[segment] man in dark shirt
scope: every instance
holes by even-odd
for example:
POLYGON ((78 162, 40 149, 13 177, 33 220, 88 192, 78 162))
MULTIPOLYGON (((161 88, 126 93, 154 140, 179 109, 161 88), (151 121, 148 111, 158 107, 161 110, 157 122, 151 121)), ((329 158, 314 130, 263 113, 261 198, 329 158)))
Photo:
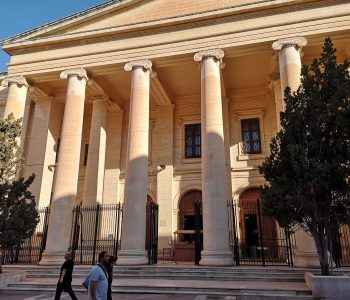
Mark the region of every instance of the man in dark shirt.
POLYGON ((71 283, 72 281, 72 275, 74 264, 71 253, 67 252, 64 257, 66 261, 62 264, 60 274, 59 280, 57 284, 55 299, 55 300, 59 300, 62 292, 63 291, 67 292, 73 300, 77 300, 77 298, 74 293, 72 289, 71 283))

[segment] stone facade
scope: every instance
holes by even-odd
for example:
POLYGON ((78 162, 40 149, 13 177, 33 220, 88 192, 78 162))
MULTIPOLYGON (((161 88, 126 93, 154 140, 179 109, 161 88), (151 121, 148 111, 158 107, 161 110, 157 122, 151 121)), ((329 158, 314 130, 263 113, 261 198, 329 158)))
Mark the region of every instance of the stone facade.
MULTIPOLYGON (((287 85, 296 90, 300 80, 300 67, 319 55, 324 38, 331 36, 337 48, 339 59, 350 58, 350 3, 344 0, 322 1, 277 0, 273 1, 200 0, 154 1, 125 0, 108 2, 66 18, 4 40, 2 48, 11 55, 7 76, 1 76, 0 111, 6 115, 12 111, 18 117, 23 117, 23 143, 26 155, 26 168, 24 175, 36 173, 37 177, 31 189, 36 196, 38 206, 52 205, 47 245, 42 264, 58 264, 69 243, 72 206, 79 204, 103 204, 124 202, 125 209, 120 264, 145 264, 144 234, 137 234, 145 225, 144 206, 148 196, 159 205, 159 250, 173 240, 173 232, 179 228, 179 208, 182 197, 189 191, 202 190, 203 203, 204 246, 201 265, 232 265, 234 261, 229 256, 226 210, 226 200, 232 198, 238 199, 243 192, 260 186, 264 181, 258 170, 258 166, 269 152, 269 143, 279 128, 278 115, 284 106, 281 93, 287 85), (190 124, 201 124, 202 158, 185 158, 185 144, 186 126, 190 124), (260 152, 246 153, 242 135, 244 120, 257 120, 260 132, 260 152)), ((314 265, 315 249, 306 236, 297 237, 298 265, 303 267, 314 265)))

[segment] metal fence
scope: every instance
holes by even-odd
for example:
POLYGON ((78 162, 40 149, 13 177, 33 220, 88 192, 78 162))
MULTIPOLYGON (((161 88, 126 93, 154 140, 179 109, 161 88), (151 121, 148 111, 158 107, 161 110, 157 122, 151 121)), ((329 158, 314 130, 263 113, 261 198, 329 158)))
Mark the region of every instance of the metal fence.
POLYGON ((228 209, 230 232, 230 244, 236 265, 276 266, 293 266, 293 251, 295 243, 295 239, 289 227, 281 228, 273 218, 262 216, 260 199, 245 199, 242 201, 228 200, 228 209))
POLYGON ((110 204, 106 205, 82 206, 76 206, 73 211, 73 219, 70 248, 73 254, 73 258, 76 264, 94 264, 97 262, 99 252, 106 251, 111 255, 117 256, 120 245, 122 210, 121 204, 110 204))
POLYGON ((332 256, 334 261, 337 268, 344 267, 350 267, 350 226, 346 225, 342 225, 339 229, 337 233, 333 235, 332 248, 332 256))
POLYGON ((11 249, 6 250, 3 259, 3 263, 16 264, 14 263, 25 264, 37 264, 41 260, 42 254, 45 248, 47 235, 50 207, 37 208, 39 215, 39 222, 32 237, 27 239, 21 244, 11 249))

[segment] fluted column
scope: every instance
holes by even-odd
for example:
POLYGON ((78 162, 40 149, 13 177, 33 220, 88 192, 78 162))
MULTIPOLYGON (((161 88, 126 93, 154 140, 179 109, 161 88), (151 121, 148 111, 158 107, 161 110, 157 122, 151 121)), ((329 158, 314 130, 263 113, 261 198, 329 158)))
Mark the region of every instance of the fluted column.
POLYGON ((91 125, 89 142, 87 166, 86 167, 84 191, 83 205, 91 205, 102 204, 104 175, 105 165, 106 143, 107 110, 107 103, 108 99, 107 95, 95 97, 93 100, 93 107, 91 125))
POLYGON ((143 265, 148 263, 147 254, 145 247, 146 219, 147 188, 148 176, 149 117, 150 71, 151 73, 152 62, 148 60, 142 60, 127 63, 123 69, 132 72, 129 120, 125 185, 123 211, 121 251, 118 254, 118 259, 117 264, 122 265, 143 265))
POLYGON ((202 155, 201 159, 202 167, 202 183, 203 235, 203 249, 200 264, 210 266, 226 266, 233 265, 232 253, 229 249, 229 235, 227 205, 227 190, 225 160, 224 140, 222 106, 220 75, 220 64, 225 52, 219 49, 197 52, 194 57, 195 61, 201 62, 201 125, 202 155))
POLYGON ((281 90, 284 95, 285 88, 288 86, 291 88, 291 91, 296 91, 300 85, 301 73, 301 55, 300 57, 301 48, 307 44, 307 40, 303 37, 297 37, 293 38, 281 39, 274 42, 272 46, 273 50, 279 50, 279 65, 281 86, 281 90))
POLYGON ((5 119, 11 112, 16 119, 24 117, 25 106, 29 84, 23 76, 19 75, 20 76, 9 76, 4 78, 1 84, 3 87, 7 87, 9 88, 7 100, 4 113, 4 117, 5 119))
MULTIPOLYGON (((279 68, 281 88, 282 100, 286 86, 290 86, 292 92, 296 91, 300 85, 301 79, 301 69, 302 65, 300 51, 301 53, 301 48, 307 44, 307 40, 303 37, 297 37, 293 38, 281 39, 273 42, 272 48, 279 51, 279 68)), ((316 248, 313 239, 302 230, 300 228, 296 233, 296 245, 294 266, 299 267, 319 267, 319 261, 316 248)), ((283 101, 280 109, 284 110, 285 106, 283 101)))
POLYGON ((58 264, 62 263, 64 254, 69 249, 72 218, 72 211, 76 201, 79 166, 83 120, 86 83, 88 79, 86 70, 82 69, 70 69, 61 73, 61 79, 68 79, 66 98, 61 136, 61 140, 56 173, 49 223, 48 233, 45 252, 40 263, 44 265, 58 264))

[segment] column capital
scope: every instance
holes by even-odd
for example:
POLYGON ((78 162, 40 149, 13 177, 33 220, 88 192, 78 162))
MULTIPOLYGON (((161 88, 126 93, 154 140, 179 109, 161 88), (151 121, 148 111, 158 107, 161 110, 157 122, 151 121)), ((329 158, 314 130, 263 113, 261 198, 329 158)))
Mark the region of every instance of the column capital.
POLYGON ((292 37, 290 38, 280 39, 274 42, 273 42, 272 46, 273 50, 280 50, 287 47, 297 47, 297 49, 301 49, 302 47, 307 45, 307 39, 303 37, 292 37))
POLYGON ((70 77, 71 76, 76 76, 80 79, 85 79, 87 82, 89 79, 86 70, 82 68, 74 68, 72 69, 68 69, 61 72, 60 77, 62 79, 66 79, 70 77))
POLYGON ((207 58, 213 58, 221 62, 223 57, 224 57, 224 51, 221 49, 208 49, 210 50, 205 50, 195 53, 194 58, 195 61, 200 62, 204 59, 207 58))
POLYGON ((22 86, 26 86, 27 88, 30 86, 25 77, 21 75, 11 76, 12 75, 4 77, 4 78, 1 83, 1 86, 5 87, 9 87, 11 84, 15 84, 20 87, 22 86))
POLYGON ((152 62, 149 60, 146 59, 142 60, 138 60, 129 62, 125 64, 124 69, 126 71, 131 71, 136 68, 141 68, 145 71, 149 71, 152 72, 152 62))

